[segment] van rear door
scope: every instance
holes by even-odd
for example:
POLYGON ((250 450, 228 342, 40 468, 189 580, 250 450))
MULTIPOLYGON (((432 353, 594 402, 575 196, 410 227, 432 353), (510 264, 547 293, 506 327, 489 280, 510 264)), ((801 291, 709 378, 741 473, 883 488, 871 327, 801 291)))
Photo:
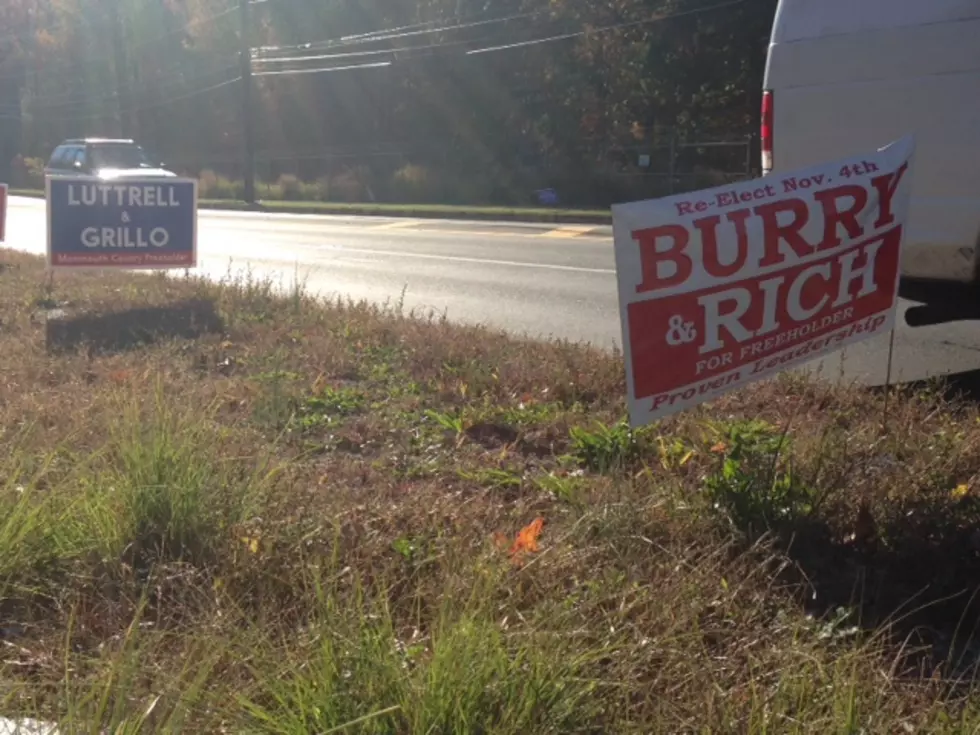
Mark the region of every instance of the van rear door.
POLYGON ((776 16, 765 77, 765 89, 769 92, 772 170, 778 172, 874 150, 912 132, 916 137, 917 149, 913 172, 912 202, 902 267, 907 276, 971 281, 976 273, 974 253, 980 228, 980 70, 980 0, 781 0, 776 16))

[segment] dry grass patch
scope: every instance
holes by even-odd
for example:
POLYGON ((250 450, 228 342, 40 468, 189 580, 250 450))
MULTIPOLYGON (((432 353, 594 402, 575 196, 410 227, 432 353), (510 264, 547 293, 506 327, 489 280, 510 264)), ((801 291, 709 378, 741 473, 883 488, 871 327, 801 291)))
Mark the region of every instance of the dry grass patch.
POLYGON ((405 733, 960 732, 980 726, 974 678, 978 655, 973 628, 980 553, 980 416, 974 406, 946 401, 938 391, 893 396, 887 431, 881 425, 883 396, 788 376, 762 384, 639 432, 624 424, 622 367, 616 357, 574 345, 526 342, 428 317, 346 302, 319 304, 298 291, 278 296, 268 284, 113 274, 60 275, 49 289, 38 259, 0 250, 0 698, 0 713, 57 719, 67 732, 405 733), (207 319, 153 320, 174 304, 190 304, 207 319), (52 346, 51 329, 76 336, 52 346))

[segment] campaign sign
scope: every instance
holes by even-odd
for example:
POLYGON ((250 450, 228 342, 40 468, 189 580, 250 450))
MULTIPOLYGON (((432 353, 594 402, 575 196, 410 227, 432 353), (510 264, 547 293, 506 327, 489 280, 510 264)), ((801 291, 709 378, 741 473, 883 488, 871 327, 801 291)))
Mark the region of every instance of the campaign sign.
POLYGON ((8 199, 8 188, 6 184, 0 183, 0 243, 5 242, 5 235, 6 219, 8 199))
POLYGON ((910 136, 869 155, 663 199, 613 206, 615 250, 631 423, 640 426, 892 329, 895 321, 902 244, 909 202, 914 141, 910 136))
POLYGON ((99 180, 65 177, 49 177, 47 181, 48 263, 52 269, 98 268, 103 269, 179 269, 197 266, 197 181, 187 179, 155 179, 99 180))

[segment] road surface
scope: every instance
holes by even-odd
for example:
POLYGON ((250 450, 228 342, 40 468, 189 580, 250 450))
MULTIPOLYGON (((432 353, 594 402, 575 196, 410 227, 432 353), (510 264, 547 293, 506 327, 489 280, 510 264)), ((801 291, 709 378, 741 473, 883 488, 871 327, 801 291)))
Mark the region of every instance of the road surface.
MULTIPOLYGON (((610 349, 621 342, 611 231, 608 227, 446 221, 346 216, 319 216, 201 211, 199 222, 199 272, 213 278, 250 270, 255 276, 273 278, 287 288, 298 277, 309 290, 322 296, 339 295, 376 302, 397 301, 403 296, 406 309, 433 310, 458 322, 487 324, 521 336, 565 338, 610 349)), ((980 314, 964 296, 948 322, 918 327, 905 325, 905 314, 924 311, 917 302, 902 300, 892 376, 898 381, 914 381, 945 374, 980 372, 980 314)), ((886 381, 888 337, 884 336, 809 365, 826 376, 877 385, 886 381)), ((6 246, 43 255, 46 238, 44 201, 14 197, 9 206, 6 246)))

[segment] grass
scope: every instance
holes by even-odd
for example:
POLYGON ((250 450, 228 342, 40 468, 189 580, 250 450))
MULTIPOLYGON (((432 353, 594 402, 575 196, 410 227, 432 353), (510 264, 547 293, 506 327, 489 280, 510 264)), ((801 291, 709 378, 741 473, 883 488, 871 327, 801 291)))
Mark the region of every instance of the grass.
POLYGON ((980 411, 933 388, 892 394, 883 427, 884 395, 788 375, 640 431, 623 424, 623 378, 619 357, 564 343, 528 343, 430 316, 342 301, 325 304, 248 280, 216 284, 179 277, 84 273, 61 276, 50 293, 38 258, 0 251, 0 715, 54 720, 69 733, 679 733, 961 733, 980 728, 975 594, 980 576, 980 411), (178 309, 212 303, 221 323, 179 337, 120 329, 129 309, 178 309), (73 314, 113 314, 114 350, 96 350, 99 335, 65 324, 46 338, 46 310, 55 305, 73 314))
MULTIPOLYGON (((462 205, 362 203, 304 201, 263 201, 252 207, 243 202, 229 199, 202 199, 200 203, 201 208, 242 211, 255 208, 261 211, 304 214, 380 216, 537 222, 572 223, 603 225, 612 224, 611 211, 598 209, 572 209, 537 207, 480 206, 462 205)), ((11 190, 10 195, 37 198, 44 198, 43 191, 25 190, 11 190)))

